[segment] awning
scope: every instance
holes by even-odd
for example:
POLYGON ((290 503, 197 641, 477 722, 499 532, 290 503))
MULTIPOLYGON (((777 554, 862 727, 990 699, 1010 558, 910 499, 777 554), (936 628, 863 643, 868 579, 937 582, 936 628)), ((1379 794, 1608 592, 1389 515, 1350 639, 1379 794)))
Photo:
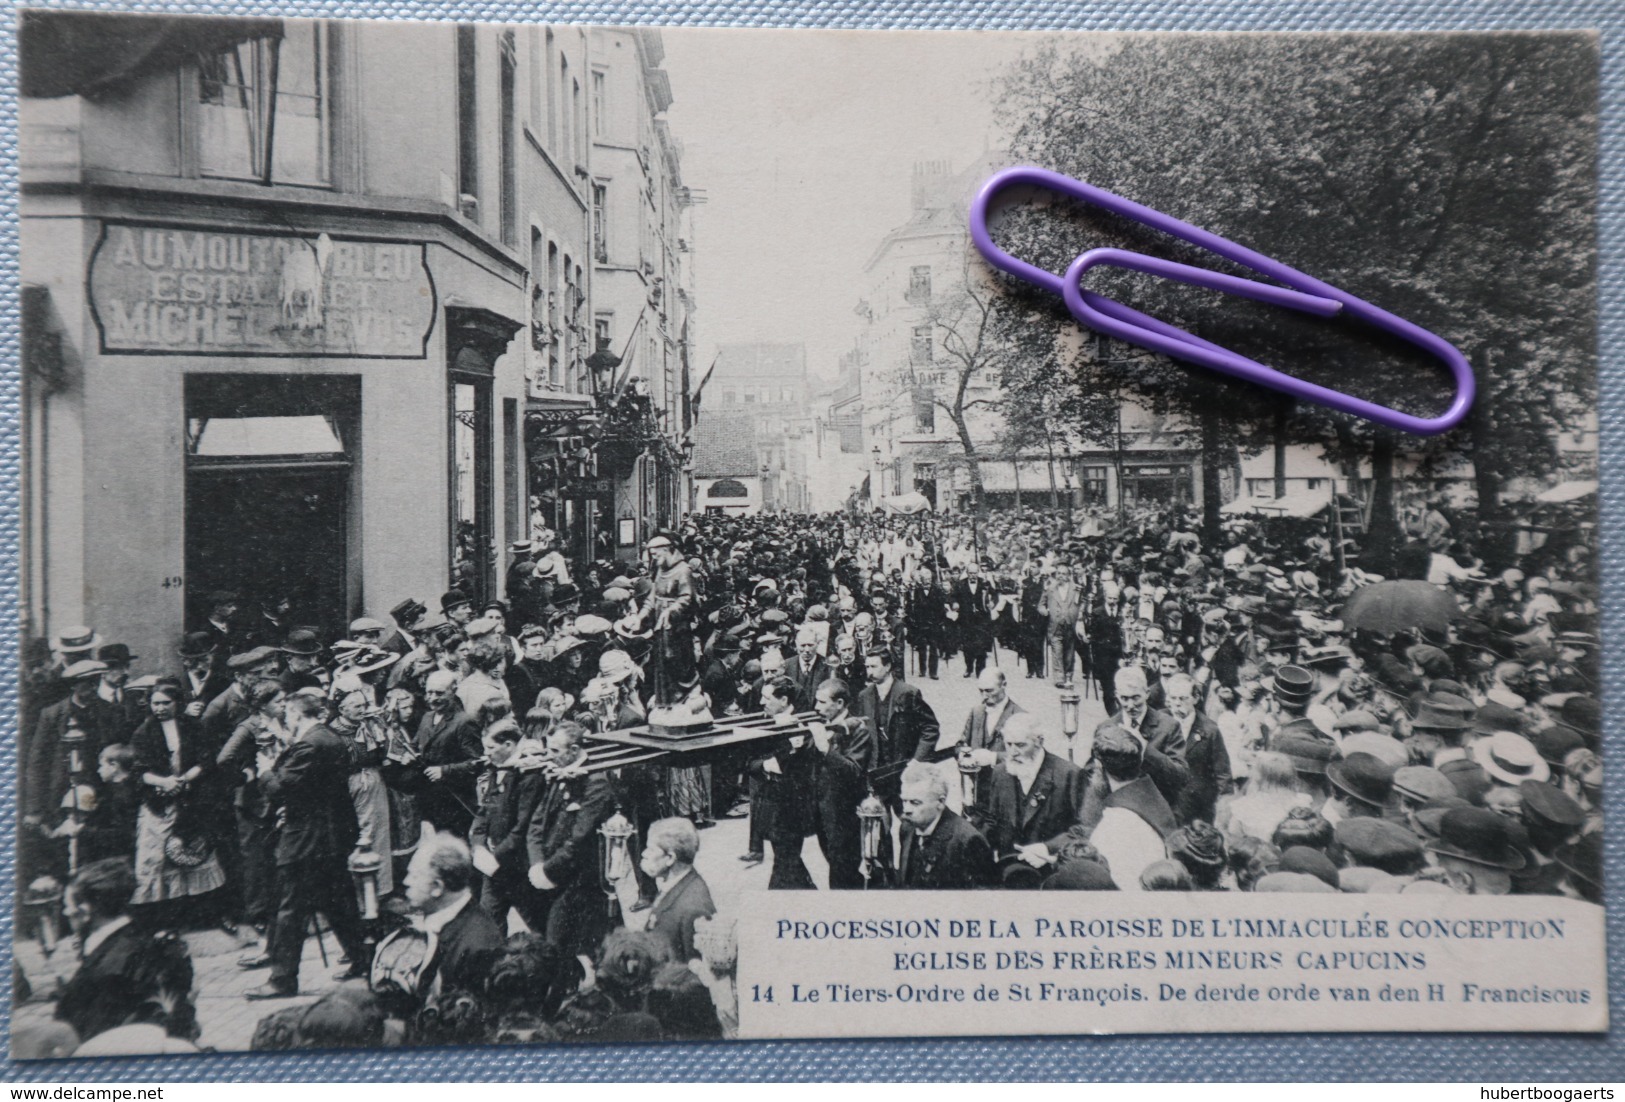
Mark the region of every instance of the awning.
POLYGON ((1331 488, 1326 486, 1322 488, 1295 490, 1281 497, 1252 497, 1240 498, 1221 507, 1221 513, 1228 515, 1246 515, 1272 517, 1308 518, 1326 509, 1331 500, 1331 488))
POLYGON ((918 491, 906 494, 884 498, 880 503, 883 510, 890 514, 912 515, 930 511, 931 507, 930 501, 918 491))
POLYGON ((1577 480, 1561 483, 1536 495, 1535 501, 1549 504, 1570 502, 1596 494, 1600 484, 1594 480, 1577 480))
POLYGON ((74 95, 92 96, 115 88, 149 72, 174 68, 195 54, 220 52, 250 39, 282 37, 283 25, 281 19, 164 16, 73 11, 27 10, 19 15, 19 92, 24 97, 53 98, 74 95))

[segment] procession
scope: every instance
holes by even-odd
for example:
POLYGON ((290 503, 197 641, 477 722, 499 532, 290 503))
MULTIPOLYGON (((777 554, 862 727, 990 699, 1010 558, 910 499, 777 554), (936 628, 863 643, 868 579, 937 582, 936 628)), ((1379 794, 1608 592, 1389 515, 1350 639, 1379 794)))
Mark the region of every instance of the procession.
MULTIPOLYGON (((1178 893, 1560 897, 1590 911, 1604 896, 1595 312, 1593 116, 1575 79, 1586 41, 1518 37, 1518 76, 1433 94, 1436 72, 1479 72, 1472 41, 1375 36, 1252 40, 723 32, 697 28, 145 16, 51 10, 21 20, 22 393, 12 1055, 25 1057, 743 1038, 775 1027, 740 1004, 740 955, 763 911, 973 892, 994 914, 1034 892, 1178 893), (1483 378, 1470 419, 1428 438, 1266 390, 1078 324, 1065 305, 984 264, 969 231, 979 187, 1019 163, 1043 164, 1194 218, 1448 331, 1483 378), (1423 203, 1377 246, 1350 228, 1391 224, 1367 183, 1388 126, 1467 183, 1474 203, 1423 203), (1244 203, 1165 191, 1194 168, 1246 191, 1244 203), (1492 136, 1427 106, 1483 91, 1492 136), (1293 113, 1345 98, 1362 106, 1336 127, 1293 113), (1517 266, 1476 250, 1498 238, 1523 242, 1517 266)), ((1443 406, 1440 371, 1367 335, 1262 323, 1216 295, 1101 272, 1089 296, 1122 295, 1162 325, 1418 413, 1443 406)), ((980 231, 1052 273, 1084 249, 1139 240, 1062 204, 1018 199, 980 231)), ((1046 895, 1046 919, 1088 919, 1118 896, 1046 895)), ((1118 1023, 1058 1017, 1048 1030, 1110 1033, 1118 1023)), ((969 1035, 978 1023, 932 1017, 910 1028, 969 1035)))
POLYGON ((247 1000, 320 996, 263 1018, 254 1048, 509 1039, 723 1038, 737 1021, 729 910, 738 905, 737 876, 709 885, 695 862, 768 866, 768 890, 1217 891, 1602 895, 1596 609, 1586 545, 1575 541, 1495 575, 1478 568, 1446 528, 1416 532, 1412 560, 1448 582, 1331 571, 1320 534, 1278 543, 1262 524, 1232 525, 1224 549, 1203 546, 1188 509, 1146 506, 1112 517, 1044 513, 926 520, 877 514, 697 516, 649 541, 637 564, 594 562, 577 581, 548 541, 522 545, 504 597, 479 606, 457 590, 352 621, 345 639, 320 641, 293 610, 247 610, 228 592, 170 659, 143 659, 86 627, 61 635, 30 683, 23 855, 31 891, 56 882, 88 948, 55 1013, 83 1039, 142 1028, 187 1041, 191 971, 174 935, 225 927, 249 947, 235 963, 261 980, 247 1000), (599 768, 607 733, 668 734, 673 748, 641 764, 599 768), (684 753, 682 740, 696 722, 712 730, 755 717, 758 735, 719 755, 684 753), (337 988, 305 990, 312 940, 333 945, 337 988), (949 711, 953 682, 973 682, 978 702, 949 711), (115 975, 131 983, 122 1002, 103 986, 115 975))

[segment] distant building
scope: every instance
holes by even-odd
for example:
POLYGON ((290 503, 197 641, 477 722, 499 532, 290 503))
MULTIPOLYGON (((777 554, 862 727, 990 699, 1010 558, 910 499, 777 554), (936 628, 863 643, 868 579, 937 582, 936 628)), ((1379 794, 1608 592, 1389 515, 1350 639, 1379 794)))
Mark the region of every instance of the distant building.
MULTIPOLYGON (((964 509, 969 503, 971 482, 965 451, 950 416, 934 398, 948 398, 958 381, 958 363, 944 345, 953 335, 943 323, 957 297, 963 295, 971 265, 981 265, 969 246, 966 203, 986 176, 1005 162, 991 153, 960 173, 944 160, 916 164, 911 178, 911 217, 882 240, 866 265, 858 313, 864 322, 854 360, 860 366, 861 396, 843 403, 842 410, 861 409, 863 448, 870 453, 870 503, 913 492, 923 493, 941 511, 964 509)), ((1018 457, 1000 453, 1002 416, 982 403, 999 400, 999 380, 980 370, 970 377, 966 391, 966 425, 977 450, 985 503, 996 508, 1074 503, 1193 499, 1199 491, 1199 454, 1193 430, 1146 404, 1125 401, 1118 429, 1107 440, 1081 440, 1061 427, 1051 447, 1025 449, 1018 457)))
POLYGON ((636 543, 648 538, 655 526, 669 525, 687 509, 690 494, 682 451, 690 429, 689 393, 693 303, 690 259, 692 194, 681 176, 681 149, 662 116, 673 101, 660 32, 652 27, 601 27, 591 31, 590 71, 569 77, 580 82, 591 130, 591 164, 570 170, 581 176, 589 210, 593 258, 592 341, 624 359, 618 371, 646 395, 644 446, 622 446, 610 456, 626 473, 616 484, 613 508, 617 520, 637 520, 636 543))
POLYGON ((812 508, 808 485, 808 458, 815 445, 805 345, 797 344, 753 343, 722 346, 705 387, 703 421, 715 413, 740 414, 752 421, 758 454, 758 473, 762 481, 762 510, 805 512, 812 508))
POLYGON ((764 483, 754 415, 737 411, 706 411, 695 428, 693 471, 697 512, 729 514, 755 514, 763 511, 764 483))
POLYGON ((861 350, 855 348, 840 356, 838 380, 835 385, 814 395, 815 431, 813 458, 820 476, 812 480, 809 488, 814 512, 836 511, 846 507, 853 496, 864 490, 864 480, 869 477, 870 459, 864 443, 862 371, 861 350))

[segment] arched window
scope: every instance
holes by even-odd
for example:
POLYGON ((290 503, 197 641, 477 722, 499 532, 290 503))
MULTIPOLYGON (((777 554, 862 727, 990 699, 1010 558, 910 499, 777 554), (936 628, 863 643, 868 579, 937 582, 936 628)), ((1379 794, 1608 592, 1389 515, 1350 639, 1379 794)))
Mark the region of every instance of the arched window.
POLYGON ((747 487, 736 479, 725 479, 712 484, 708 491, 708 498, 744 498, 750 496, 747 487))

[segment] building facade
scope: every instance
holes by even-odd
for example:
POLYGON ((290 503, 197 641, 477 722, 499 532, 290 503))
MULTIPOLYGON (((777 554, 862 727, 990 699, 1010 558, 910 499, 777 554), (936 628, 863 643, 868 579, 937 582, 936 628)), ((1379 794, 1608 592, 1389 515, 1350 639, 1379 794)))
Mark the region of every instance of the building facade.
POLYGON ((603 380, 606 410, 612 405, 620 427, 599 449, 598 472, 613 478, 618 555, 628 553, 657 527, 669 525, 687 510, 691 494, 690 356, 694 339, 691 210, 695 196, 681 178, 681 148, 662 117, 673 100, 659 31, 628 27, 592 30, 588 99, 591 119, 590 218, 594 276, 591 310, 594 342, 611 353, 618 365, 603 380))
POLYGON ((800 344, 760 343, 722 345, 705 383, 705 416, 740 414, 753 424, 763 512, 804 512, 813 509, 808 477, 809 459, 816 445, 805 345, 800 344))
MULTIPOLYGON (((86 622, 164 667, 180 633, 200 626, 218 592, 235 592, 245 615, 286 599, 296 620, 338 635, 350 617, 460 586, 481 600, 499 596, 508 543, 564 513, 531 452, 539 441, 526 422, 539 409, 597 406, 588 358, 592 333, 592 35, 582 29, 30 13, 23 25, 20 160, 24 302, 25 624, 34 635, 86 622), (51 20, 81 19, 72 55, 53 55, 51 20)), ((564 476, 594 475, 590 453, 564 476)))
POLYGON ((976 452, 984 503, 994 508, 1165 500, 1194 500, 1200 493, 1199 443, 1190 429, 1148 406, 1125 399, 1116 432, 1109 439, 1085 440, 1062 430, 1051 447, 1025 447, 1012 454, 1000 444, 1005 424, 997 407, 1001 396, 996 369, 970 365, 953 351, 974 345, 977 305, 967 294, 968 282, 984 272, 967 235, 967 203, 980 183, 1004 162, 992 153, 958 173, 947 161, 922 162, 913 167, 910 217, 882 240, 866 265, 858 314, 863 321, 854 360, 860 365, 863 440, 870 457, 870 505, 918 491, 938 510, 964 510, 972 499, 972 480, 963 442, 944 402, 951 402, 961 373, 967 375, 962 410, 976 452))

